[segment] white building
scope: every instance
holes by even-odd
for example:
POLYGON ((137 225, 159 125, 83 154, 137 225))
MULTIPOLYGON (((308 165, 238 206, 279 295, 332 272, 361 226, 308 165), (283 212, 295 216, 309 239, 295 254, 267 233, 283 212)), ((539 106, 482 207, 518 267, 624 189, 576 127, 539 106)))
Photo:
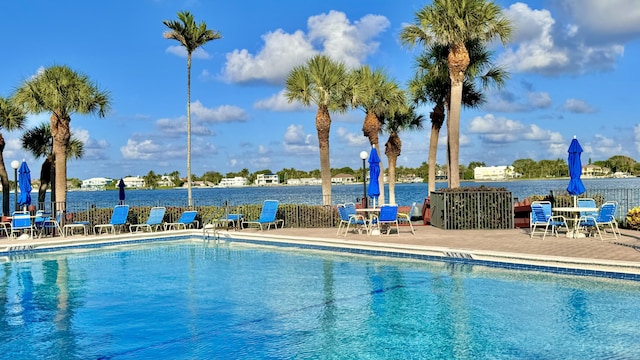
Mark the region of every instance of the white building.
POLYGON ((223 178, 218 185, 220 187, 239 187, 246 186, 248 182, 248 180, 244 177, 235 177, 233 178, 223 178))
POLYGON ((107 185, 108 185, 115 180, 108 178, 101 177, 97 178, 93 178, 87 179, 82 181, 81 188, 83 190, 103 190, 105 189, 107 185))
POLYGON ((300 185, 321 185, 322 183, 321 179, 317 178, 295 178, 293 179, 287 179, 287 185, 299 186, 300 185))
POLYGON ((157 185, 160 187, 174 187, 175 185, 173 181, 170 176, 166 175, 162 175, 160 180, 158 181, 157 185))
POLYGON ((258 174, 254 182, 256 186, 257 185, 259 186, 270 185, 275 185, 279 184, 279 178, 277 174, 258 174))
POLYGON ((474 180, 497 180, 512 179, 515 174, 514 170, 512 166, 493 166, 489 167, 478 167, 474 168, 474 180))
POLYGON ((125 183, 125 187, 130 188, 141 188, 145 187, 145 182, 143 178, 139 176, 130 176, 122 178, 124 183, 125 183))
POLYGON ((331 178, 332 185, 333 184, 351 184, 355 183, 355 179, 356 180, 354 176, 349 174, 338 174, 331 178))

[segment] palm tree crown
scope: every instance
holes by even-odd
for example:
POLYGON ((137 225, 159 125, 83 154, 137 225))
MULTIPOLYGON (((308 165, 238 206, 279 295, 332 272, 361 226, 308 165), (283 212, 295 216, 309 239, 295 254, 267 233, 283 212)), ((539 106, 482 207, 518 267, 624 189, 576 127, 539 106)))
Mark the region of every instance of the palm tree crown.
POLYGON ((511 22, 503 15, 500 7, 490 1, 482 0, 434 0, 432 4, 423 8, 416 13, 416 21, 403 29, 400 35, 401 42, 406 45, 413 46, 417 44, 428 45, 438 44, 448 47, 448 61, 449 75, 451 83, 448 130, 449 158, 449 185, 453 188, 459 187, 459 133, 463 83, 467 69, 470 63, 469 52, 466 46, 467 42, 476 40, 483 44, 489 42, 497 37, 505 44, 509 38, 512 30, 511 22))
POLYGON ((34 77, 27 80, 16 90, 13 99, 17 104, 21 104, 29 113, 51 112, 50 128, 53 139, 53 150, 55 161, 55 200, 61 203, 61 210, 65 210, 67 170, 66 163, 71 134, 70 127, 71 115, 75 113, 84 114, 94 114, 104 118, 110 107, 110 96, 108 92, 100 90, 85 74, 76 72, 66 66, 53 66, 43 70, 34 77))

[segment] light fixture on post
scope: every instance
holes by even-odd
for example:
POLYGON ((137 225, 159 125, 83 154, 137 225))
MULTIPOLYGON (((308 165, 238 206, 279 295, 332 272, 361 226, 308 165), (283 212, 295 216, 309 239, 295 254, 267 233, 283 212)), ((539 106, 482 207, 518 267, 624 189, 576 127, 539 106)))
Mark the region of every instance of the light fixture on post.
POLYGON ((11 162, 11 166, 14 170, 15 191, 15 194, 14 211, 18 211, 18 186, 17 173, 19 166, 20 168, 20 163, 18 160, 14 160, 11 162))
POLYGON ((369 207, 368 206, 368 201, 366 191, 366 160, 368 157, 368 152, 364 151, 363 150, 360 154, 360 158, 362 159, 363 165, 363 197, 362 206, 365 208, 369 207))

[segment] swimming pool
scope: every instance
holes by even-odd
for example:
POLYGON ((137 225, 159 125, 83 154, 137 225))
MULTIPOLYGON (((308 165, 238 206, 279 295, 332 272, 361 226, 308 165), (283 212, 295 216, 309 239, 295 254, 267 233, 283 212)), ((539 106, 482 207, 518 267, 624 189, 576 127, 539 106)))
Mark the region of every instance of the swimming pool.
POLYGON ((237 359, 344 358, 373 359, 427 358, 494 359, 533 358, 573 359, 596 358, 640 358, 640 285, 636 282, 497 269, 474 265, 418 261, 255 246, 238 243, 215 244, 201 241, 179 241, 23 255, 0 265, 0 338, 0 352, 4 358, 19 359, 47 358, 84 359, 207 359, 214 358, 237 359))

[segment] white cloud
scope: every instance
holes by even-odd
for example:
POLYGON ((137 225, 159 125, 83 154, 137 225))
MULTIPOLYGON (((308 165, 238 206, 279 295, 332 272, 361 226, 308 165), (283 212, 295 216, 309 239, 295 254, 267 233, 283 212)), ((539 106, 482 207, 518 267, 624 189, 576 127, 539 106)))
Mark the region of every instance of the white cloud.
POLYGON ((543 129, 534 124, 527 125, 517 121, 504 118, 495 118, 492 114, 488 114, 483 117, 476 117, 471 120, 469 124, 469 131, 473 134, 479 134, 482 140, 491 143, 511 143, 521 141, 538 141, 546 143, 549 146, 564 143, 560 133, 543 129))
MULTIPOLYGON (((590 36, 586 36, 580 27, 572 24, 556 24, 556 20, 548 10, 533 10, 525 3, 515 3, 505 10, 505 14, 513 22, 515 30, 511 40, 518 45, 514 48, 509 48, 498 58, 500 63, 513 71, 539 73, 547 75, 554 75, 562 73, 581 74, 591 70, 609 70, 613 68, 618 58, 622 56, 624 49, 620 41, 611 41, 607 43, 593 43, 590 36)), ((582 8, 588 7, 581 4, 582 8)))
POLYGON ((88 130, 84 129, 76 128, 71 128, 73 138, 74 137, 83 143, 83 155, 82 159, 87 160, 102 160, 107 158, 106 152, 109 147, 108 141, 102 140, 96 140, 91 138, 88 130))
POLYGON ((317 141, 314 141, 313 135, 305 133, 302 125, 295 125, 291 124, 287 129, 284 135, 284 139, 283 144, 287 153, 298 154, 296 155, 304 154, 317 153, 318 151, 317 141))
POLYGON ((390 26, 387 17, 374 15, 367 15, 352 24, 343 12, 331 11, 329 13, 310 17, 307 24, 308 28, 308 35, 299 29, 293 33, 287 33, 281 28, 263 35, 264 46, 255 55, 250 53, 248 49, 237 49, 226 55, 227 62, 223 71, 223 76, 227 81, 243 83, 258 81, 264 81, 272 83, 282 83, 292 68, 303 63, 316 54, 321 53, 343 62, 350 67, 357 67, 371 54, 377 50, 379 44, 372 40, 390 26), (319 49, 314 48, 314 44, 319 44, 319 49))
POLYGON ((155 143, 151 140, 147 140, 137 141, 132 139, 128 139, 127 144, 119 149, 124 159, 147 160, 151 159, 155 156, 158 156, 164 147, 159 145, 155 143))
POLYGON ((214 123, 233 122, 244 122, 249 119, 247 112, 237 106, 227 105, 223 105, 216 108, 207 108, 199 101, 191 102, 191 112, 197 120, 214 123))
POLYGON ((255 109, 267 110, 278 111, 293 111, 308 110, 312 108, 303 106, 300 102, 296 101, 289 103, 284 95, 285 91, 283 88, 279 93, 275 94, 268 98, 257 101, 254 105, 255 109))
POLYGON ((581 100, 575 99, 567 99, 563 105, 563 109, 570 112, 577 113, 594 113, 597 111, 596 110, 585 102, 581 100))
MULTIPOLYGON (((156 121, 156 126, 166 135, 170 137, 176 137, 187 133, 187 121, 186 116, 182 116, 174 119, 168 118, 162 118, 156 121)), ((213 135, 213 131, 200 123, 196 122, 195 123, 192 118, 192 124, 191 131, 192 135, 201 135, 206 136, 213 135)))
POLYGON ((640 37, 640 7, 637 0, 564 0, 561 7, 568 12, 576 24, 575 27, 580 29, 590 37, 606 40, 621 40, 640 37))
POLYGON ((345 127, 339 127, 337 130, 337 134, 338 138, 345 142, 350 146, 362 147, 365 148, 369 144, 369 140, 361 133, 357 133, 349 132, 345 127))

